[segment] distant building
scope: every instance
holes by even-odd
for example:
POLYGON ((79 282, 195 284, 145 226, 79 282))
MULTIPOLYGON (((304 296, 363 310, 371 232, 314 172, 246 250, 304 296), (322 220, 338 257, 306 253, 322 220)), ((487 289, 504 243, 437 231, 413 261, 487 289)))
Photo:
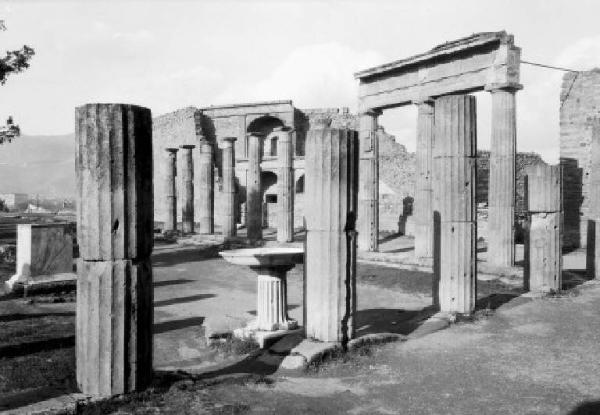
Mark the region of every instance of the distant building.
POLYGON ((0 199, 3 200, 7 208, 11 210, 18 210, 27 207, 28 203, 28 199, 29 199, 27 194, 17 193, 6 193, 4 194, 0 194, 0 199))

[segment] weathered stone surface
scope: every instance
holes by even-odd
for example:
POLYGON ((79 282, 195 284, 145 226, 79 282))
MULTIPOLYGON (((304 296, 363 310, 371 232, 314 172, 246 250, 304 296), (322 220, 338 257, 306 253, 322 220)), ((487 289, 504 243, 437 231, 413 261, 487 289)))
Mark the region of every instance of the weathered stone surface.
POLYGON ((278 135, 278 157, 280 162, 278 182, 278 219, 277 240, 280 242, 292 242, 294 235, 294 186, 295 182, 294 177, 293 158, 292 135, 292 131, 285 131, 281 129, 276 129, 278 135))
POLYGON ((356 132, 351 130, 323 129, 309 131, 307 142, 306 163, 306 257, 305 261, 306 279, 306 333, 307 337, 323 341, 346 342, 354 336, 354 317, 356 310, 356 263, 355 214, 357 207, 358 141, 356 132))
POLYGON ((166 218, 163 229, 165 231, 173 231, 177 230, 177 188, 176 184, 177 168, 177 148, 166 148, 169 168, 164 178, 165 188, 166 214, 166 218))
POLYGON ((153 237, 151 113, 146 108, 117 104, 89 104, 76 109, 78 208, 79 245, 81 257, 78 263, 76 338, 77 381, 83 393, 104 396, 124 393, 145 388, 152 381, 152 345, 153 297, 152 274, 150 257, 153 237))
POLYGON ((256 133, 248 135, 249 142, 248 147, 249 152, 247 178, 247 198, 247 214, 246 218, 247 230, 247 235, 250 240, 262 240, 263 202, 261 186, 261 169, 260 165, 262 158, 262 137, 256 133))
POLYGON ((74 228, 69 224, 17 224, 17 233, 16 273, 7 283, 10 289, 16 283, 29 283, 34 281, 36 276, 49 276, 55 274, 69 273, 73 272, 73 246, 74 228))
POLYGON ((439 305, 442 312, 462 313, 469 314, 474 310, 476 297, 476 206, 475 202, 476 180, 476 124, 475 97, 464 95, 452 95, 438 98, 435 102, 435 144, 433 150, 434 182, 434 214, 437 230, 434 253, 434 269, 439 286, 439 305))
POLYGON ((488 214, 488 253, 488 262, 497 267, 511 267, 514 262, 515 184, 516 128, 515 89, 508 89, 496 89, 491 91, 492 101, 492 126, 488 214))
POLYGON ((433 101, 425 101, 418 104, 417 138, 416 157, 415 192, 414 202, 415 228, 415 258, 431 258, 433 255, 433 233, 432 186, 432 156, 434 137, 434 114, 433 101))
POLYGON ((513 36, 503 31, 477 33, 467 37, 436 46, 428 52, 358 72, 354 76, 360 80, 359 89, 359 111, 372 108, 382 108, 414 102, 426 97, 446 95, 463 91, 481 90, 489 84, 519 84, 520 49, 514 45, 513 36))
POLYGON ((214 180, 213 157, 213 147, 208 141, 202 141, 199 147, 198 187, 200 192, 198 199, 199 225, 199 234, 214 234, 214 180))
POLYGON ((358 209, 357 223, 358 227, 358 249, 365 251, 378 251, 379 223, 379 157, 377 127, 377 118, 379 113, 375 111, 367 111, 359 116, 360 127, 359 134, 360 143, 359 158, 359 165, 360 173, 359 178, 358 209))
POLYGON ((237 139, 234 137, 229 137, 224 139, 224 142, 222 150, 222 179, 223 187, 222 192, 224 195, 224 206, 222 206, 223 213, 222 216, 223 221, 222 226, 222 232, 224 237, 232 237, 236 235, 235 201, 236 201, 235 180, 235 152, 234 143, 237 139))
POLYGON ((563 242, 565 246, 570 248, 585 247, 587 243, 588 220, 594 205, 592 193, 591 176, 593 167, 591 146, 593 133, 593 129, 589 120, 600 115, 600 68, 589 71, 582 71, 566 73, 563 77, 562 88, 560 100, 560 157, 562 169, 562 179, 564 214, 564 229, 563 242))
POLYGON ((562 279, 562 251, 561 234, 562 228, 561 219, 561 179, 560 166, 540 166, 529 167, 527 174, 527 188, 529 211, 529 227, 525 245, 525 288, 533 292, 549 292, 561 289, 562 279))
POLYGON ((151 114, 149 109, 131 105, 113 104, 87 104, 76 109, 76 139, 78 146, 76 156, 77 188, 80 201, 77 214, 78 236, 81 257, 90 260, 102 260, 132 258, 144 258, 150 255, 153 246, 152 231, 153 227, 151 114), (148 238, 147 229, 151 230, 148 238))
POLYGON ((152 340, 153 306, 152 273, 150 259, 142 261, 124 260, 94 261, 78 260, 77 301, 76 359, 78 385, 84 393, 106 396, 124 393, 145 388, 152 379, 152 340))
POLYGON ((190 233, 194 232, 194 176, 193 153, 194 145, 182 145, 181 148, 183 152, 182 156, 184 160, 182 175, 183 188, 182 203, 182 223, 183 233, 190 233))
POLYGON ((590 181, 590 190, 589 195, 591 199, 587 231, 587 244, 586 265, 588 276, 595 279, 600 279, 600 118, 596 118, 591 121, 592 133, 591 158, 590 181))

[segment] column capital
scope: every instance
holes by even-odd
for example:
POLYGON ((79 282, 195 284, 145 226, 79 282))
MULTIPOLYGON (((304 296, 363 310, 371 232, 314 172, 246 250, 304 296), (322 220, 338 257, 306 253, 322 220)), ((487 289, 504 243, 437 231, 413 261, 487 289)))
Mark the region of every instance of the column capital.
POLYGON ((166 151, 170 153, 174 153, 173 154, 177 153, 179 149, 178 148, 174 148, 170 147, 169 148, 165 148, 166 151))
POLYGON ((499 91, 515 92, 519 90, 523 89, 523 85, 518 83, 491 83, 493 84, 489 84, 485 85, 484 90, 493 93, 499 91))
POLYGON ((361 116, 367 116, 376 117, 382 114, 382 111, 378 109, 366 109, 361 111, 360 111, 358 115, 361 116))
POLYGON ((253 137, 252 136, 260 138, 265 138, 266 134, 261 132, 249 132, 245 134, 247 135, 245 136, 249 137, 253 137))
POLYGON ((180 148, 183 149, 188 149, 190 150, 195 148, 197 146, 189 144, 184 144, 186 145, 180 145, 180 148))
POLYGON ((434 105, 435 101, 436 100, 432 97, 419 97, 421 98, 414 99, 412 102, 412 104, 419 106, 423 105, 432 106, 434 105))
POLYGON ((236 137, 223 137, 222 140, 225 146, 225 148, 228 148, 233 147, 234 143, 237 139, 236 137))

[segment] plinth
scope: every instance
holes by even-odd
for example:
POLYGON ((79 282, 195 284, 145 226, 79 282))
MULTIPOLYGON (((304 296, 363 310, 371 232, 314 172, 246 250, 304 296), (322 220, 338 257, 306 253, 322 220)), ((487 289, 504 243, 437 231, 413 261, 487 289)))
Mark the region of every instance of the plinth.
POLYGON ((297 264, 302 263, 304 254, 302 248, 257 248, 255 249, 242 249, 220 252, 219 255, 232 264, 247 266, 257 273, 257 318, 250 322, 246 327, 234 330, 234 336, 242 338, 254 338, 262 349, 266 340, 276 338, 298 330, 298 322, 287 315, 287 272, 297 264))

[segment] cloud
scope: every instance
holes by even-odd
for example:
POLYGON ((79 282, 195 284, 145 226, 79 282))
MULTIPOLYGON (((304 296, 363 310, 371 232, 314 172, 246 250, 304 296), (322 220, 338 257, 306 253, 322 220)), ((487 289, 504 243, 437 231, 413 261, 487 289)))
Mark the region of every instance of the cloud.
POLYGON ((336 42, 317 44, 300 47, 292 51, 278 66, 266 71, 268 75, 263 79, 251 84, 238 82, 230 86, 217 96, 219 103, 266 100, 288 98, 292 99, 297 107, 349 106, 355 109, 357 98, 357 87, 358 83, 353 76, 353 72, 373 66, 384 60, 380 55, 372 51, 359 51, 336 42))

